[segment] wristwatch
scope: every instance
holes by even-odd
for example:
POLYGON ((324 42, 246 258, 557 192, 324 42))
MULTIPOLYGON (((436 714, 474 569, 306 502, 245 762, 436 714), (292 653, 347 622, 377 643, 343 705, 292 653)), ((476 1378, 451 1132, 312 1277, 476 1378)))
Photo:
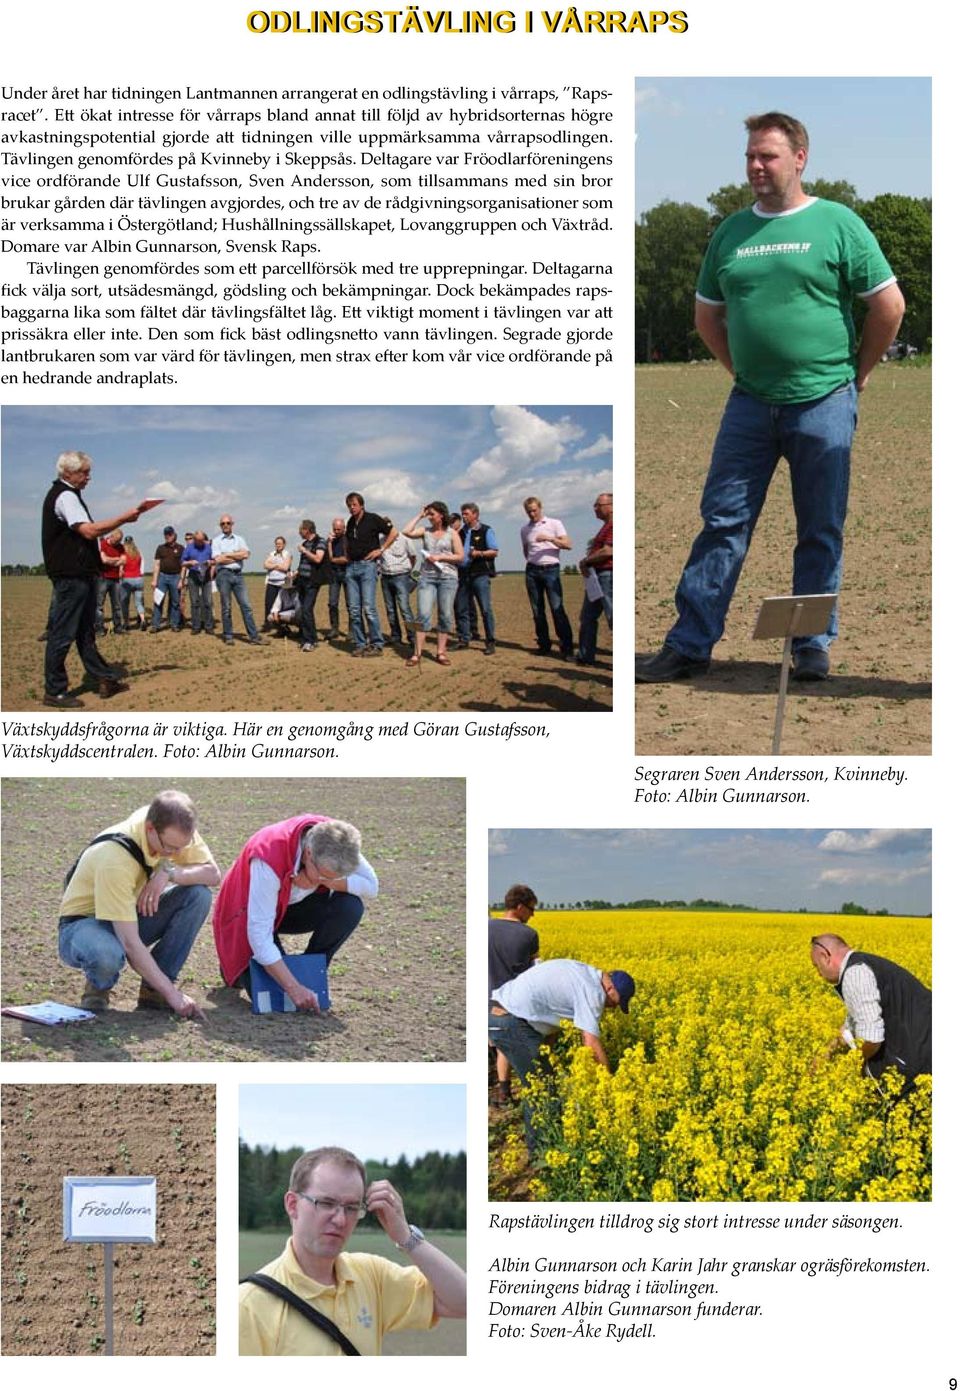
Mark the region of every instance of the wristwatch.
POLYGON ((395 1243, 396 1248, 410 1253, 426 1239, 421 1229, 410 1223, 410 1234, 406 1241, 402 1243, 395 1243))

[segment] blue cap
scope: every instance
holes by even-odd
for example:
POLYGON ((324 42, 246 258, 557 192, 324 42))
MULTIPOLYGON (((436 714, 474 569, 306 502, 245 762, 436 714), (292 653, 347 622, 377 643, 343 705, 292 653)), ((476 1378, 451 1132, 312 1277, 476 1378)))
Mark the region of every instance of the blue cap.
POLYGON ((619 996, 620 1008, 624 1013, 628 1013, 630 1000, 634 997, 636 988, 633 976, 623 971, 611 971, 610 979, 619 996))

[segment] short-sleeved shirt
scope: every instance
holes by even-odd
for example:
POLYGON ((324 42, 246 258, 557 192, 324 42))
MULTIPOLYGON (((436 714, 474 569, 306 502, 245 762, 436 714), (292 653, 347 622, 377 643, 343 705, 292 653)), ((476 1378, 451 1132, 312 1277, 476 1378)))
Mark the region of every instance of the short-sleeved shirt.
POLYGON ((57 498, 54 510, 56 515, 71 528, 88 522, 92 519, 81 501, 79 491, 66 484, 64 479, 59 481, 64 482, 64 487, 57 498))
POLYGON ((509 918, 488 918, 488 991, 491 992, 530 968, 539 951, 539 940, 537 931, 518 920, 509 918))
POLYGON ((123 564, 118 562, 122 562, 125 557, 124 545, 111 542, 103 537, 99 542, 99 546, 103 568, 104 576, 109 579, 117 579, 123 571, 123 564))
POLYGON ((200 575, 205 578, 207 568, 212 558, 212 544, 208 541, 200 544, 193 542, 188 543, 183 549, 181 557, 181 565, 188 566, 189 570, 200 575))
POLYGON ((531 541, 530 537, 534 535, 552 537, 561 537, 566 535, 563 523, 557 519, 542 516, 538 522, 529 522, 521 528, 520 534, 522 548, 528 565, 542 567, 557 566, 561 561, 561 550, 549 540, 543 541, 531 541))
MULTIPOLYGON (((590 555, 596 550, 613 546, 613 524, 612 519, 604 523, 600 531, 591 540, 588 547, 587 560, 589 561, 590 555)), ((594 570, 599 571, 613 570, 613 559, 612 555, 598 561, 595 565, 590 565, 594 570)))
POLYGON ((236 533, 228 536, 221 532, 211 542, 213 559, 218 562, 218 568, 236 571, 241 571, 243 567, 243 561, 237 561, 220 564, 218 558, 223 555, 230 554, 240 551, 250 551, 244 539, 236 533))
POLYGON ((867 298, 896 280, 874 236, 861 218, 845 205, 814 198, 800 207, 778 214, 763 214, 756 207, 739 211, 723 221, 710 240, 697 283, 697 298, 708 304, 725 304, 728 340, 738 386, 762 400, 782 404, 818 399, 851 381, 856 377, 856 339, 852 316, 853 297, 867 298))
POLYGON ((164 542, 156 548, 154 559, 159 562, 159 569, 161 574, 180 574, 182 559, 184 547, 179 543, 170 543, 164 542))
MULTIPOLYGON (((63 897, 60 908, 60 917, 95 917, 104 921, 137 922, 136 900, 146 881, 145 873, 131 854, 121 845, 114 842, 103 842, 87 849, 82 855, 63 897)), ((198 832, 184 849, 171 854, 154 854, 146 842, 146 806, 106 830, 125 834, 138 844, 151 871, 164 859, 181 866, 210 863, 213 857, 198 832)))
POLYGON ((383 517, 365 510, 359 519, 351 515, 346 524, 346 548, 348 559, 352 561, 364 559, 369 552, 379 548, 381 537, 389 534, 390 528, 383 517))
POLYGON ((572 960, 558 959, 539 963, 492 992, 492 998, 511 1014, 529 1023, 542 1034, 552 1033, 567 1019, 582 1031, 598 1035, 606 999, 600 969, 572 960))
MULTIPOLYGON (((404 1329, 428 1329, 435 1323, 433 1286, 416 1266, 402 1266, 378 1256, 364 1253, 342 1253, 334 1262, 335 1285, 322 1285, 304 1274, 289 1239, 282 1255, 261 1270, 287 1287, 333 1321, 363 1355, 380 1355, 383 1335, 404 1329)), ((250 1284, 240 1284, 239 1347, 240 1356, 343 1356, 342 1350, 335 1341, 277 1295, 250 1284)))

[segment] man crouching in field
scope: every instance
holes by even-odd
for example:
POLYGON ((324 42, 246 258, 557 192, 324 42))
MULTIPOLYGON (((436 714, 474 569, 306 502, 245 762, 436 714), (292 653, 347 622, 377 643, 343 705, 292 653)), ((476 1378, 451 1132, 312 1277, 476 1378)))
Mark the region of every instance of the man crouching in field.
POLYGON ((210 910, 212 888, 220 883, 220 871, 197 829, 197 814, 191 799, 179 791, 160 791, 151 802, 91 841, 67 874, 60 911, 58 952, 64 964, 84 971, 85 984, 80 1003, 83 1008, 99 1012, 109 1008, 110 994, 126 960, 141 978, 138 1008, 168 1009, 184 1019, 203 1019, 202 1009, 174 983, 210 910))
POLYGON ((365 1167, 353 1153, 330 1146, 305 1153, 294 1164, 284 1202, 292 1232, 282 1256, 241 1282, 239 1321, 239 1353, 245 1356, 380 1355, 383 1335, 400 1329, 429 1329, 441 1318, 464 1318, 466 1311, 466 1276, 454 1261, 426 1240, 422 1232, 407 1221, 401 1196, 386 1179, 367 1184, 365 1167), (412 1265, 404 1267, 376 1255, 343 1251, 359 1220, 371 1211, 395 1246, 409 1255, 412 1265))
MULTIPOLYGON (((591 1050, 599 1066, 612 1070, 600 1036, 600 1021, 605 1010, 619 1007, 626 1014, 636 989, 633 977, 623 971, 603 971, 586 963, 570 960, 550 960, 536 964, 492 991, 488 1028, 491 1044, 507 1058, 523 1085, 541 1066, 540 1047, 556 1034, 567 1019, 582 1031, 583 1045, 591 1050)), ((537 1147, 537 1136, 529 1103, 525 1099, 523 1109, 527 1145, 532 1157, 537 1147)))

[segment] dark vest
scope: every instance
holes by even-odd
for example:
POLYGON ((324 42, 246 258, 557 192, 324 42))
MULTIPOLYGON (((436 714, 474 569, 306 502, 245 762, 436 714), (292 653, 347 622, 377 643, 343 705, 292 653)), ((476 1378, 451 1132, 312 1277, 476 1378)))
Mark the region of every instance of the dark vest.
MULTIPOLYGON (((866 1071, 877 1077, 885 1068, 895 1067, 911 1080, 919 1074, 932 1072, 931 1030, 932 994, 917 978, 896 963, 869 953, 853 951, 848 958, 843 974, 856 964, 865 964, 874 972, 879 990, 885 1037, 880 1049, 866 1064, 866 1071)), ((835 987, 842 998, 842 977, 835 987)))
MULTIPOLYGON (((42 549, 45 568, 49 578, 88 578, 101 575, 101 566, 98 540, 85 538, 66 524, 55 512, 56 501, 64 491, 74 491, 58 478, 52 485, 44 501, 42 511, 42 549)), ((79 503, 89 519, 93 520, 81 495, 77 493, 79 503)))
POLYGON ((482 550, 490 549, 488 541, 488 534, 489 528, 481 520, 475 528, 470 529, 471 543, 471 554, 467 572, 472 575, 486 574, 492 577, 496 574, 495 562, 492 558, 480 557, 474 559, 473 552, 475 547, 482 550))

